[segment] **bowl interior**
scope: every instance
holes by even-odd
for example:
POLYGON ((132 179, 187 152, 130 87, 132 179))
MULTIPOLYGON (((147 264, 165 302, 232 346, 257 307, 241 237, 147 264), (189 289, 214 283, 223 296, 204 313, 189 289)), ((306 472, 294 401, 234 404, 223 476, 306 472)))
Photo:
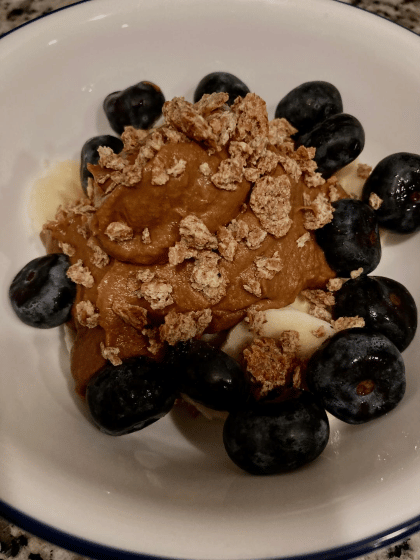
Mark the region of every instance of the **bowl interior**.
MULTIPOLYGON (((293 87, 308 80, 329 80, 341 91, 345 111, 358 117, 366 131, 366 147, 359 160, 374 165, 385 155, 399 151, 420 151, 420 115, 418 97, 420 89, 420 38, 371 14, 328 0, 291 2, 287 0, 184 0, 176 2, 161 0, 95 0, 47 16, 4 37, 0 42, 0 123, 0 186, 2 227, 0 231, 0 321, 3 370, 0 398, 0 499, 21 512, 70 535, 127 551, 169 557, 206 559, 289 557, 326 551, 361 541, 407 524, 420 515, 420 484, 419 385, 417 369, 420 358, 419 334, 404 353, 408 383, 407 394, 398 409, 370 425, 348 426, 332 419, 330 443, 318 461, 292 474, 265 478, 251 477, 239 471, 225 455, 221 438, 222 424, 172 414, 142 432, 116 439, 99 433, 89 422, 82 406, 73 393, 62 330, 37 331, 19 323, 8 305, 7 292, 11 279, 28 260, 44 253, 29 208, 34 181, 57 161, 77 159, 83 142, 93 135, 111 133, 101 107, 105 95, 145 79, 159 84, 167 99, 177 95, 192 100, 194 88, 203 75, 218 69, 234 73, 265 100, 272 119, 277 102, 293 87)), ((406 237, 387 235, 378 273, 403 282, 420 305, 418 234, 406 237)))

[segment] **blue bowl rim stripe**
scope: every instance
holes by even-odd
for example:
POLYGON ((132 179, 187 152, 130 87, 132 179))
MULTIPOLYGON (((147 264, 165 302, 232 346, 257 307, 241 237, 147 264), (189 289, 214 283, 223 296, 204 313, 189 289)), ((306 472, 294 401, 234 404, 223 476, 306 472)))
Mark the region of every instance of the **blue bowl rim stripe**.
MULTIPOLYGON (((31 517, 0 500, 0 514, 6 519, 20 528, 52 544, 72 552, 97 560, 174 560, 174 557, 159 556, 149 555, 107 546, 72 535, 37 520, 31 517)), ((348 560, 365 555, 401 542, 420 530, 420 515, 400 524, 368 538, 345 545, 308 554, 285 557, 284 556, 255 559, 252 560, 348 560)))

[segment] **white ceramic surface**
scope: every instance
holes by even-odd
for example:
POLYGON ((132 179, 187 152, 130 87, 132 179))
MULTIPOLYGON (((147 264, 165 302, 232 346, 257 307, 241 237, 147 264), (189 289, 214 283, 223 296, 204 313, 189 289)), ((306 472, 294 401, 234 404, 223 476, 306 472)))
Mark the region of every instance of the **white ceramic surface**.
MULTIPOLYGON (((295 473, 261 479, 243 474, 226 458, 221 441, 221 425, 171 415, 142 432, 115 439, 98 432, 90 423, 72 391, 68 361, 60 330, 38 331, 19 323, 8 306, 7 291, 13 275, 30 259, 42 254, 42 246, 29 224, 27 203, 34 179, 42 173, 45 162, 77 158, 82 143, 90 136, 110 131, 101 110, 102 99, 108 93, 145 79, 159 83, 167 99, 180 94, 191 100, 195 84, 209 71, 227 70, 241 77, 252 89, 266 99, 271 118, 279 98, 301 82, 316 79, 332 81, 342 92, 345 110, 359 118, 365 127, 367 142, 361 161, 374 164, 382 157, 396 151, 420 152, 420 38, 371 14, 327 0, 95 0, 60 11, 20 29, 0 40, 0 320, 2 369, 0 397, 0 499, 34 519, 85 540, 138 553, 192 559, 239 559, 281 557, 317 553, 357 542, 404 525, 420 515, 420 392, 418 374, 420 335, 403 355, 407 364, 408 392, 395 412, 369 425, 349 426, 333 420, 329 446, 317 461, 295 473)), ((389 235, 377 273, 403 281, 420 305, 419 234, 405 238, 389 235)))

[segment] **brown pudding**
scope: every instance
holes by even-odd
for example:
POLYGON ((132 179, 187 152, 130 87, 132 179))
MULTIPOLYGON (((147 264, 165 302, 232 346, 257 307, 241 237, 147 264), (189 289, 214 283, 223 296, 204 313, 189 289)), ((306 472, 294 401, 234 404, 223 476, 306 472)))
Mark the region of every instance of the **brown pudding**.
POLYGON ((316 171, 313 149, 295 147, 290 137, 295 131, 283 118, 269 122, 264 101, 253 93, 236 100, 230 109, 226 104, 227 94, 220 93, 204 97, 194 105, 178 97, 164 105, 165 124, 146 132, 127 127, 123 135, 124 151, 116 155, 108 148, 100 148, 100 164, 91 167, 94 178, 89 187, 87 196, 71 206, 59 210, 55 220, 45 224, 41 236, 48 252, 61 251, 69 255, 72 265, 67 273, 78 285, 77 299, 73 308, 72 326, 76 334, 72 355, 72 370, 78 394, 83 395, 89 378, 109 359, 114 365, 131 356, 145 354, 161 359, 167 345, 196 336, 226 330, 244 318, 248 311, 282 307, 292 303, 303 289, 322 288, 334 276, 314 238, 313 231, 332 219, 331 202, 345 195, 333 178, 326 182, 316 171))

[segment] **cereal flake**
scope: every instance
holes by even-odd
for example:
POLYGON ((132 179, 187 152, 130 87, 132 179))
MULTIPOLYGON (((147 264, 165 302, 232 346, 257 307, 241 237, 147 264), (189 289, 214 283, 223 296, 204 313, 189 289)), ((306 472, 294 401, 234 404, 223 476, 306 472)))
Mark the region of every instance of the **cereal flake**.
POLYGON ((177 97, 164 103, 162 111, 167 123, 171 125, 184 134, 189 138, 198 142, 203 142, 215 147, 217 142, 217 138, 211 127, 206 120, 194 106, 182 97, 177 97))
POLYGON ((76 263, 70 266, 67 271, 67 275, 74 283, 82 285, 87 288, 92 288, 94 284, 94 279, 89 269, 83 266, 83 262, 80 258, 76 263))
POLYGON ((254 335, 258 336, 262 336, 264 329, 264 324, 267 324, 266 314, 264 311, 256 310, 252 306, 247 309, 247 314, 244 320, 248 323, 249 329, 254 335))
POLYGON ((155 272, 150 269, 146 268, 145 269, 139 270, 136 275, 136 279, 140 282, 149 282, 153 280, 155 276, 155 272))
POLYGON ((175 266, 185 261, 185 260, 197 257, 198 253, 197 249, 194 249, 188 246, 185 242, 181 241, 176 243, 175 245, 169 248, 168 255, 169 263, 171 266, 175 266))
POLYGON ((369 204, 374 210, 378 210, 382 204, 383 203, 383 199, 380 198, 376 193, 372 192, 369 197, 369 204))
POLYGON ((90 233, 90 229, 88 224, 86 223, 82 224, 77 225, 76 231, 85 239, 86 239, 89 237, 90 233))
POLYGON ((315 199, 312 202, 309 209, 304 209, 304 227, 308 230, 315 230, 321 228, 330 222, 333 218, 333 213, 334 209, 328 199, 323 193, 319 193, 315 199))
POLYGON ((147 350, 152 354, 156 354, 162 350, 164 346, 163 342, 160 338, 159 327, 155 327, 153 328, 146 328, 141 331, 142 333, 148 340, 149 346, 148 344, 147 350))
POLYGON ((112 365, 117 366, 121 365, 122 361, 120 357, 119 358, 120 349, 116 347, 108 347, 103 344, 101 341, 100 345, 101 353, 104 359, 110 361, 112 365))
POLYGON ((126 241, 132 239, 134 235, 133 229, 124 222, 112 222, 106 227, 105 234, 112 240, 110 241, 121 242, 126 241))
POLYGON ((291 193, 290 188, 290 182, 286 174, 279 177, 266 176, 260 179, 256 182, 250 198, 250 205, 253 211, 259 220, 263 228, 277 238, 283 237, 290 229, 292 222, 289 216, 291 210, 290 197, 291 193))
POLYGON ((179 234, 180 232, 182 242, 189 247, 201 250, 204 249, 216 249, 218 246, 217 236, 211 234, 204 222, 193 214, 191 214, 182 219, 179 225, 179 234))
POLYGON ((118 302, 114 302, 112 309, 123 321, 136 329, 141 331, 148 323, 147 315, 147 311, 144 307, 118 302))
POLYGON ((60 241, 59 240, 58 244, 64 254, 70 257, 74 256, 76 252, 76 251, 75 247, 70 244, 60 241))
POLYGON ((334 329, 338 332, 346 329, 353 328, 363 328, 365 325, 365 321, 362 317, 356 316, 351 317, 341 317, 334 321, 332 321, 332 325, 334 329))
POLYGON ((143 243, 146 244, 150 244, 151 242, 151 238, 149 229, 147 228, 148 227, 144 228, 141 234, 141 238, 143 243))
POLYGON ((235 140, 248 142, 257 137, 267 137, 269 132, 269 126, 266 105, 264 100, 254 93, 249 93, 243 98, 237 97, 231 107, 232 111, 237 117, 237 123, 234 138, 235 140))
POLYGON ((316 329, 312 330, 311 333, 314 337, 319 338, 324 338, 327 334, 327 332, 324 326, 322 325, 316 329))
POLYGON ((356 279, 357 278, 363 274, 363 267, 361 267, 357 269, 350 272, 350 276, 352 279, 356 279))
POLYGON ((241 220, 233 219, 227 227, 227 228, 232 234, 234 238, 238 242, 245 238, 249 235, 249 227, 245 221, 241 220))
POLYGON ((160 326, 159 330, 161 339, 173 346, 178 342, 188 340, 201 335, 210 323, 212 319, 211 309, 208 308, 203 310, 184 313, 179 313, 172 311, 166 315, 164 324, 160 326))
POLYGON ((153 185, 160 186, 164 185, 168 182, 170 178, 168 174, 163 162, 159 157, 156 157, 153 163, 152 172, 151 184, 153 185))
POLYGON ((171 167, 165 171, 168 175, 176 178, 183 174, 186 168, 187 164, 186 160, 181 159, 177 160, 176 160, 172 167, 171 167))
POLYGON ((323 306, 317 305, 314 303, 310 303, 308 310, 308 314, 314 316, 314 317, 325 321, 329 323, 330 323, 332 319, 332 315, 331 312, 324 307, 323 306))
POLYGON ((299 333, 295 331, 284 331, 275 338, 263 337, 254 339, 243 351, 243 357, 247 372, 250 374, 252 383, 256 389, 259 397, 264 396, 274 389, 282 388, 293 385, 293 375, 297 367, 300 365, 297 357, 297 353, 299 346, 299 333))
POLYGON ((286 141, 290 141, 290 137, 298 131, 296 128, 291 125, 287 119, 283 118, 276 118, 269 122, 269 136, 268 134, 269 142, 273 145, 282 145, 286 141))
POLYGON ((217 265, 221 257, 215 253, 210 251, 203 251, 196 257, 191 276, 191 284, 192 288, 203 293, 203 295, 213 303, 218 303, 226 293, 226 280, 224 275, 217 265))
POLYGON ((261 297, 262 293, 262 289, 259 280, 256 279, 255 274, 254 268, 250 267, 241 274, 241 277, 243 281, 243 289, 257 297, 261 297))
POLYGON ((229 158, 220 162, 217 172, 211 176, 211 180, 216 187, 223 190, 233 191, 237 189, 237 183, 241 181, 243 177, 243 161, 239 158, 229 158))
POLYGON ((211 175, 212 172, 210 167, 208 163, 206 161, 199 166, 199 169, 202 174, 207 177, 211 175))
POLYGON ((368 178, 372 171, 372 167, 366 164, 360 163, 357 167, 357 176, 363 179, 367 179, 368 178))
POLYGON ((344 279, 337 277, 336 278, 332 278, 328 280, 327 287, 328 291, 334 292, 340 290, 344 283, 345 283, 344 279))
POLYGON ((319 289, 306 289, 301 292, 301 295, 306 298, 309 302, 321 307, 326 307, 335 305, 335 299, 334 295, 330 292, 319 289))
POLYGON ((296 240, 297 246, 300 248, 304 247, 305 244, 309 241, 310 241, 310 233, 308 232, 306 232, 296 240))
POLYGON ((99 313, 95 311, 94 306, 90 300, 85 300, 77 303, 75 308, 77 321, 83 326, 90 328, 94 328, 98 326, 99 320, 99 313))
POLYGON ((230 262, 233 262, 234 257, 238 246, 238 242, 236 241, 232 232, 226 227, 223 226, 219 228, 217 235, 219 240, 218 249, 220 255, 230 262))
POLYGON ((246 245, 249 249, 254 250, 259 249, 267 236, 267 232, 257 226, 250 228, 245 240, 246 245))
POLYGON ((108 265, 110 260, 108 254, 95 242, 93 237, 90 237, 87 242, 87 246, 94 252, 91 258, 91 262, 98 268, 103 268, 108 265))
POLYGON ((152 280, 152 281, 144 283, 136 293, 140 297, 144 298, 150 305, 153 310, 159 310, 171 305, 174 301, 172 297, 173 288, 170 284, 157 280, 152 280))
POLYGON ((283 266, 283 262, 276 251, 271 257, 262 256, 256 257, 255 262, 256 270, 256 274, 258 278, 268 279, 269 280, 273 279, 276 274, 282 270, 283 266))

